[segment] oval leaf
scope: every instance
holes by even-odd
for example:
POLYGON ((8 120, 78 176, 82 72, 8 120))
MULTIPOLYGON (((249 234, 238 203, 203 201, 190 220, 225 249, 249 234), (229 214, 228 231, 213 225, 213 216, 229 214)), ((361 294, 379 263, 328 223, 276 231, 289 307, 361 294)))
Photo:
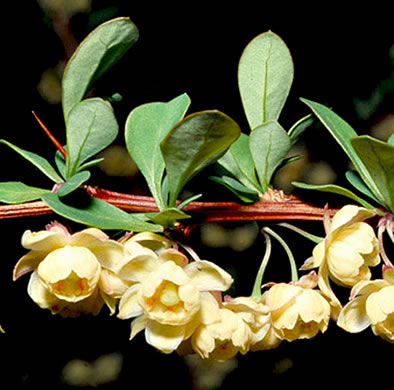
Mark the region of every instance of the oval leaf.
POLYGON ((355 151, 370 175, 378 191, 380 203, 388 209, 394 212, 394 146, 369 136, 361 136, 350 139, 350 141, 355 151))
POLYGON ((71 111, 66 125, 67 145, 66 172, 66 177, 69 178, 75 174, 82 163, 102 150, 114 141, 118 133, 118 125, 111 106, 103 100, 98 98, 93 98, 84 100, 76 105, 71 111))
POLYGON ((55 193, 49 193, 42 196, 42 200, 56 213, 75 222, 102 229, 126 230, 138 232, 146 231, 159 232, 164 229, 160 226, 147 222, 145 216, 141 214, 129 214, 114 206, 102 200, 93 197, 89 197, 89 203, 83 207, 75 207, 67 204, 60 200, 59 196, 55 193))
POLYGON ((289 93, 293 79, 293 62, 289 51, 286 45, 280 37, 271 32, 266 32, 256 37, 248 44, 243 53, 240 60, 238 72, 238 80, 241 98, 246 115, 251 129, 254 130, 256 127, 269 120, 277 120, 283 107, 289 93))
POLYGON ((39 199, 44 194, 50 192, 50 190, 43 189, 35 187, 28 186, 21 182, 2 182, 0 185, 0 201, 9 204, 13 204, 22 203, 39 199))
POLYGON ((160 145, 163 155, 168 178, 169 198, 169 207, 174 207, 176 203, 177 197, 184 186, 190 179, 207 166, 215 162, 227 151, 230 146, 240 135, 240 129, 237 123, 226 115, 218 111, 205 111, 190 115, 173 128, 160 145))
POLYGON ((27 151, 18 147, 7 141, 1 139, 0 142, 8 146, 27 160, 37 168, 43 173, 50 179, 56 183, 60 183, 64 181, 58 174, 48 161, 44 158, 32 152, 27 151))
POLYGON ((374 182, 370 174, 364 165, 364 164, 354 149, 350 141, 350 139, 357 136, 357 134, 351 126, 338 115, 324 105, 305 99, 301 99, 301 101, 308 105, 313 112, 333 136, 348 156, 363 180, 376 197, 380 199, 379 191, 374 182))
POLYGON ((90 172, 86 171, 83 171, 78 173, 73 176, 66 182, 61 186, 57 192, 58 196, 64 196, 70 193, 76 189, 80 187, 80 185, 87 181, 90 177, 90 172))
POLYGON ((163 199, 161 186, 165 167, 164 160, 160 148, 160 143, 169 132, 184 116, 190 104, 190 99, 185 93, 167 103, 160 102, 145 104, 134 109, 128 116, 125 127, 125 139, 127 148, 131 157, 136 164, 143 175, 154 198, 160 210, 164 209, 166 205, 163 199))
POLYGON ((62 99, 64 115, 67 123, 69 113, 73 107, 83 99, 87 91, 91 86, 100 76, 117 62, 138 39, 139 33, 135 25, 127 18, 121 17, 109 21, 102 24, 94 30, 84 39, 68 62, 63 75, 62 93, 63 93, 62 99))
POLYGON ((270 121, 255 129, 250 135, 250 150, 252 155, 263 192, 265 192, 270 184, 273 173, 286 157, 291 147, 291 141, 286 131, 280 126, 278 122, 270 121))
POLYGON ((361 198, 351 191, 343 187, 333 184, 316 185, 303 183, 299 182, 291 182, 296 187, 304 189, 317 190, 319 191, 333 193, 345 196, 355 201, 365 207, 369 209, 376 209, 370 203, 361 198))
POLYGON ((362 180, 359 174, 355 171, 350 170, 345 173, 345 176, 350 184, 359 191, 363 194, 367 196, 374 201, 378 203, 379 203, 379 201, 362 180))
POLYGON ((243 133, 242 133, 238 139, 232 144, 229 151, 231 154, 239 169, 242 173, 248 180, 253 188, 261 192, 261 187, 256 175, 256 171, 252 155, 250 150, 249 141, 249 136, 243 133))

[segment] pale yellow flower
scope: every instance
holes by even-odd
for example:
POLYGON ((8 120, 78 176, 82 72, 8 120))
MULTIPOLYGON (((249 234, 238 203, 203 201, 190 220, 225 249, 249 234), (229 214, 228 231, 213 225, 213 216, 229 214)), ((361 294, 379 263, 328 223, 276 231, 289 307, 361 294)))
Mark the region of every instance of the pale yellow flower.
POLYGON ((251 329, 238 314, 222 306, 219 310, 219 320, 206 324, 201 324, 194 332, 191 338, 191 345, 193 350, 203 358, 208 358, 223 361, 233 358, 238 352, 245 354, 249 349, 251 338, 251 329))
POLYGON ((351 287, 362 280, 369 280, 371 276, 369 267, 378 265, 380 261, 378 245, 378 241, 372 227, 363 221, 375 215, 375 212, 364 208, 352 205, 348 205, 340 209, 333 218, 325 239, 314 248, 312 257, 300 268, 306 270, 319 267, 319 286, 321 290, 328 298, 333 308, 332 314, 334 319, 338 316, 341 304, 331 289, 329 279, 331 279, 338 284, 351 287))
POLYGON ((226 291, 230 286, 233 280, 229 274, 213 263, 201 260, 188 263, 188 259, 180 252, 172 248, 162 248, 155 251, 142 246, 138 241, 134 240, 129 244, 129 250, 133 250, 134 256, 119 269, 118 274, 122 279, 129 280, 134 283, 124 294, 120 300, 118 317, 122 319, 137 317, 132 323, 131 339, 144 328, 147 342, 163 352, 168 353, 173 351, 179 346, 181 342, 189 337, 200 322, 211 322, 210 318, 215 317, 215 306, 210 291, 226 291))
POLYGON ((290 341, 298 339, 314 337, 319 331, 324 333, 327 328, 330 318, 330 306, 328 302, 322 295, 319 290, 314 289, 317 285, 317 276, 313 271, 310 274, 301 278, 298 282, 273 284, 262 296, 261 301, 270 308, 272 325, 280 339, 290 341))
POLYGON ((58 223, 52 223, 45 231, 33 232, 26 230, 22 237, 22 246, 31 250, 19 260, 14 269, 14 280, 27 273, 32 272, 28 287, 28 294, 40 307, 49 309, 53 313, 59 313, 65 316, 75 316, 81 313, 91 312, 97 314, 105 302, 113 312, 113 305, 103 290, 99 288, 103 270, 111 271, 117 263, 123 263, 125 258, 129 256, 128 251, 120 244, 112 240, 101 230, 94 228, 88 228, 71 235, 64 226, 58 223))
POLYGON ((394 344, 394 268, 390 267, 385 267, 383 275, 383 279, 379 279, 371 281, 362 281, 356 284, 351 291, 350 301, 344 306, 339 316, 337 324, 342 328, 349 332, 354 333, 360 332, 370 326, 375 334, 394 344))
POLYGON ((250 327, 250 350, 254 351, 259 350, 275 348, 281 341, 276 335, 275 331, 272 325, 271 316, 269 307, 258 300, 251 297, 236 297, 236 298, 228 300, 223 303, 223 307, 224 307, 232 311, 242 318, 245 323, 250 327))

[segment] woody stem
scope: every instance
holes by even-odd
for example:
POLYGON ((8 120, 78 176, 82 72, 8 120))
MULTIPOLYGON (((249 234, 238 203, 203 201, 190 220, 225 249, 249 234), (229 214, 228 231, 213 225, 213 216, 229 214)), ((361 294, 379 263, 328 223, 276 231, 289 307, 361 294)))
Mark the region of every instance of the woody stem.
MULTIPOLYGON (((259 220, 312 220, 321 221, 325 213, 325 209, 305 202, 292 195, 288 196, 282 194, 278 195, 279 191, 274 194, 272 198, 268 198, 252 204, 242 204, 235 202, 205 202, 195 201, 188 204, 182 210, 193 217, 191 220, 193 224, 198 225, 209 222, 232 221, 259 220)), ((91 196, 103 200, 115 206, 128 212, 137 212, 146 213, 157 212, 158 209, 153 198, 148 196, 132 195, 111 191, 95 186, 86 185, 82 188, 91 196)), ((52 210, 43 202, 37 201, 28 203, 9 205, 0 205, 0 219, 39 215, 52 213, 52 210)), ((328 209, 327 212, 331 215, 333 215, 339 210, 335 209, 328 209)))

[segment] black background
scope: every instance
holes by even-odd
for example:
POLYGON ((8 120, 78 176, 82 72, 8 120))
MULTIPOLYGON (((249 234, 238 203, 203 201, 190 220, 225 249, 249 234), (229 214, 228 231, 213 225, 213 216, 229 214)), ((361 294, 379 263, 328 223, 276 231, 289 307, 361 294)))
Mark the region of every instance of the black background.
MULTIPOLYGON (((371 118, 359 118, 353 103, 355 97, 366 98, 377 85, 393 71, 388 52, 394 43, 392 22, 385 19, 390 10, 371 5, 366 11, 361 5, 346 11, 329 3, 321 7, 268 6, 262 2, 210 3, 190 2, 177 5, 146 3, 127 1, 93 1, 91 13, 76 15, 71 21, 72 30, 79 42, 88 33, 94 12, 111 8, 112 16, 129 16, 140 30, 140 39, 116 68, 97 84, 97 95, 104 96, 119 92, 124 99, 114 107, 121 126, 130 110, 141 104, 153 101, 166 101, 186 91, 192 102, 189 112, 207 109, 219 109, 233 118, 246 130, 246 124, 237 87, 237 66, 242 50, 250 40, 260 33, 271 30, 280 35, 289 47, 295 66, 294 84, 280 120, 286 128, 308 113, 308 109, 298 99, 303 97, 329 105, 361 134, 367 133, 373 122, 392 111, 392 93, 387 95, 371 118)), ((188 370, 182 359, 175 354, 164 356, 146 345, 142 335, 129 343, 129 322, 109 317, 105 311, 96 318, 62 319, 38 308, 26 294, 28 276, 11 283, 12 267, 25 250, 19 244, 24 229, 41 230, 53 217, 42 216, 0 221, 1 245, 1 309, 0 322, 7 333, 0 336, 3 359, 0 371, 4 379, 27 388, 44 384, 59 388, 68 387, 61 383, 61 367, 72 358, 93 359, 103 353, 119 351, 124 355, 124 369, 118 381, 106 388, 129 388, 137 386, 182 389, 192 388, 188 370)), ((55 65, 64 54, 63 46, 52 28, 50 20, 35 1, 27 1, 18 9, 4 9, 2 31, 2 116, 1 137, 52 159, 53 147, 39 128, 31 114, 35 110, 61 142, 65 141, 61 106, 47 104, 36 91, 37 84, 44 69, 55 65)), ((312 340, 284 343, 276 350, 240 356, 237 370, 228 376, 222 388, 290 383, 306 386, 320 386, 324 381, 330 386, 359 384, 371 377, 376 383, 385 383, 391 363, 392 346, 373 335, 370 329, 358 335, 349 335, 331 324, 327 332, 312 340), (295 364, 285 375, 275 375, 271 373, 275 362, 289 356, 295 364)), ((192 240, 204 257, 228 266, 242 263, 241 280, 250 285, 261 255, 261 243, 240 256, 229 251, 213 251, 200 246, 197 235, 192 240)), ((13 152, 1 145, 0 158, 0 180, 20 180, 33 185, 50 185, 37 171, 13 152)), ((327 160, 339 173, 345 170, 346 158, 330 137, 321 129, 308 131, 308 146, 313 154, 327 160)), ((304 247, 297 246, 302 259, 307 257, 312 247, 307 242, 304 247)), ((97 173, 96 182, 111 186, 111 181, 97 173)), ((249 293, 239 281, 240 293, 249 293)), ((115 182, 121 189, 124 184, 115 182)))

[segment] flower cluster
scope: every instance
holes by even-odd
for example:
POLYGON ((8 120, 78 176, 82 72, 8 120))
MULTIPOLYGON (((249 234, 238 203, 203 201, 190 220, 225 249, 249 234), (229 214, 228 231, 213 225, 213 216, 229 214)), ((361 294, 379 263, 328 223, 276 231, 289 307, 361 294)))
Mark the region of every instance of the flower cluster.
POLYGON ((375 334, 394 344, 394 269, 388 259, 383 267, 383 279, 372 279, 370 267, 378 265, 381 260, 379 243, 372 226, 364 221, 376 215, 373 211, 355 206, 349 205, 342 208, 334 217, 329 226, 325 239, 314 248, 312 257, 303 265, 303 269, 318 267, 320 289, 330 302, 332 309, 332 317, 337 321, 337 325, 349 332, 353 333, 360 332, 370 326, 375 334), (343 307, 330 286, 330 280, 339 285, 351 288, 350 299, 343 307))
POLYGON ((214 263, 195 257, 190 261, 185 250, 164 235, 146 232, 126 235, 116 242, 99 229, 88 228, 71 235, 64 226, 56 222, 48 225, 45 231, 34 232, 26 231, 22 238, 22 245, 30 251, 19 260, 14 269, 14 280, 31 271, 28 294, 39 306, 66 317, 87 313, 98 314, 104 305, 121 320, 131 320, 130 340, 143 330, 147 343, 165 353, 176 351, 181 354, 196 353, 204 358, 226 360, 240 353, 276 348, 284 340, 309 339, 326 330, 331 319, 337 320, 340 327, 351 332, 358 332, 370 325, 375 333, 394 343, 394 267, 385 266, 383 280, 371 280, 370 267, 380 263, 378 244, 372 227, 364 221, 376 214, 371 211, 355 206, 344 206, 331 221, 325 220, 327 235, 313 250, 312 255, 300 268, 310 272, 291 283, 268 283, 264 285, 264 292, 250 297, 236 297, 222 296, 234 283, 231 275, 214 263), (330 281, 352 288, 349 302, 343 307, 331 288, 330 281))

